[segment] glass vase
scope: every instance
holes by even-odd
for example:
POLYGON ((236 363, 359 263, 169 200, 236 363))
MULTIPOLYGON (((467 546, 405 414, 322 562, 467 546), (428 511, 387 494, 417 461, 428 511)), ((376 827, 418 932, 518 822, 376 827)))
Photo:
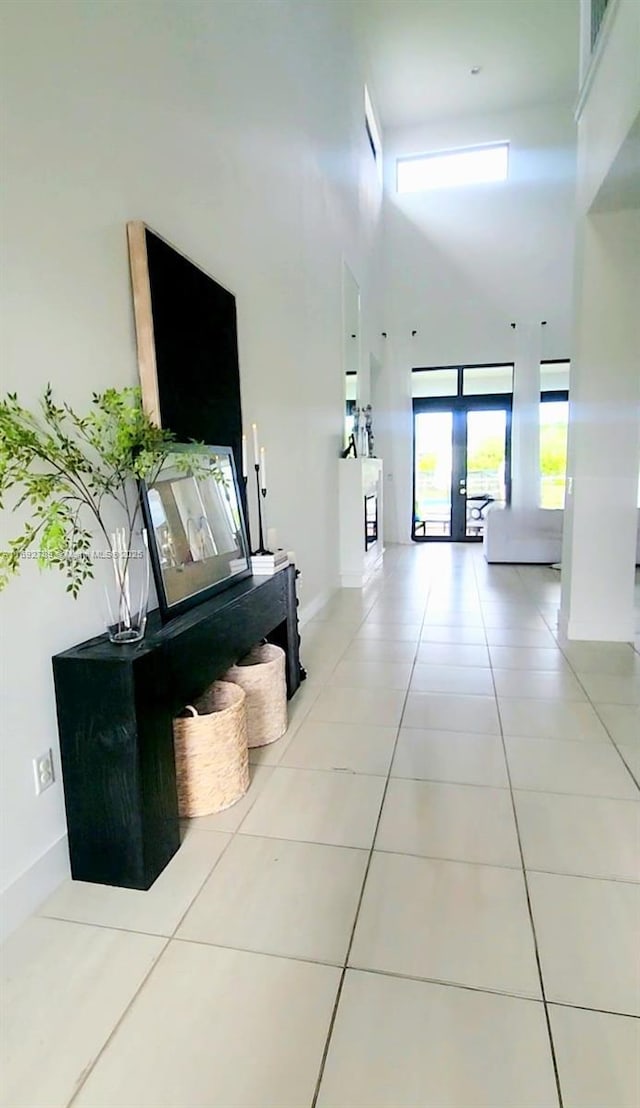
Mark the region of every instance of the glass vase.
POLYGON ((149 595, 150 567, 147 532, 143 530, 132 536, 131 542, 126 541, 126 532, 122 529, 112 534, 112 549, 111 553, 112 571, 105 586, 106 614, 107 631, 110 641, 116 644, 131 644, 143 639, 146 628, 149 595))

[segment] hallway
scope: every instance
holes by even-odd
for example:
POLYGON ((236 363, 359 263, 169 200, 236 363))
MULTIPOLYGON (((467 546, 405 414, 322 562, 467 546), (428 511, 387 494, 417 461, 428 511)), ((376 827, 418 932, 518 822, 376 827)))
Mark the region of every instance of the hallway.
POLYGON ((10 977, 2 992, 9 1056, 0 1103, 10 1108, 352 1108, 633 1108, 640 1102, 640 981, 637 948, 639 909, 640 656, 624 645, 557 642, 558 573, 543 567, 486 566, 480 547, 437 544, 388 548, 383 569, 366 590, 341 590, 303 631, 302 656, 310 677, 291 705, 291 728, 280 742, 254 752, 253 781, 246 798, 224 814, 190 821, 181 851, 147 894, 68 882, 8 941, 4 961, 10 977))

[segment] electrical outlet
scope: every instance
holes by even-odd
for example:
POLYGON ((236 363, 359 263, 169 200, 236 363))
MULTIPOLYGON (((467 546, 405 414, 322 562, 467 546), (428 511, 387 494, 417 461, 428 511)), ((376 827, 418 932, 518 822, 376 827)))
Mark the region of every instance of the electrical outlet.
POLYGON ((35 783, 35 789, 36 795, 40 795, 53 784, 55 779, 52 752, 50 748, 48 751, 33 759, 33 767, 35 783))

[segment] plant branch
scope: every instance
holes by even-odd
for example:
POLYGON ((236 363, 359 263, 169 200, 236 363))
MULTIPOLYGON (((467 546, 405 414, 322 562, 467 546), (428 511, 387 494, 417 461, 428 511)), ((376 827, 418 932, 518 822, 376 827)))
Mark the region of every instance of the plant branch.
POLYGON ((139 389, 109 390, 93 396, 90 413, 80 416, 67 404, 57 406, 49 385, 40 403, 41 419, 20 405, 16 393, 0 398, 0 496, 14 489, 19 493, 15 509, 28 501, 35 523, 26 522, 20 535, 10 541, 8 551, 0 554, 0 589, 20 568, 21 554, 39 540, 43 552, 41 562, 61 568, 71 580, 68 589, 75 597, 83 581, 93 573, 89 553, 91 536, 82 523, 82 511, 87 510, 113 553, 113 542, 108 532, 103 511, 108 498, 115 502, 126 518, 129 550, 140 511, 140 495, 137 487, 132 501, 133 483, 142 479, 155 480, 173 444, 173 434, 154 426, 143 411, 139 389))

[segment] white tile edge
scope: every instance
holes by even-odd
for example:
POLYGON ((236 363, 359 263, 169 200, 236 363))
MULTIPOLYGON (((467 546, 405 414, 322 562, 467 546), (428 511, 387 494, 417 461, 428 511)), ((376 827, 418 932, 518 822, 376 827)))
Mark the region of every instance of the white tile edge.
POLYGON ((70 874, 67 833, 65 833, 19 877, 0 894, 0 942, 4 940, 53 893, 56 889, 70 874))

